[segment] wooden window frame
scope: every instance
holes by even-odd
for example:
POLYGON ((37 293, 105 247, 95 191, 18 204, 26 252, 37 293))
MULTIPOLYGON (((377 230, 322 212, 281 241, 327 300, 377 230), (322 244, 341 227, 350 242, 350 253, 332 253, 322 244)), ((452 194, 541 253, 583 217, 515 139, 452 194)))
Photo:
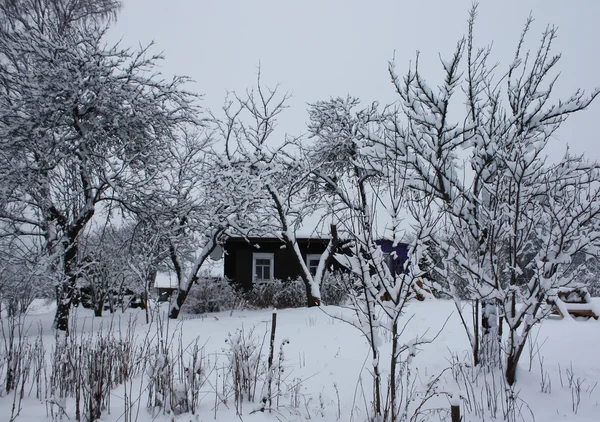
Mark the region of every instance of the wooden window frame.
POLYGON ((263 283, 270 282, 274 281, 274 253, 269 253, 262 252, 258 253, 252 253, 252 278, 253 282, 258 283, 263 283), (258 259, 268 259, 270 262, 270 279, 257 279, 256 274, 256 270, 257 266, 256 264, 258 259))

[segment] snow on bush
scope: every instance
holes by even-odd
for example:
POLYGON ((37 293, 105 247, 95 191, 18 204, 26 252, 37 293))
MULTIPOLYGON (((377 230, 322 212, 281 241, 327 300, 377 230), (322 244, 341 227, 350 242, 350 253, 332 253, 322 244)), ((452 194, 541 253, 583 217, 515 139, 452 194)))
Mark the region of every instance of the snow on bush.
POLYGON ((347 291, 348 280, 351 274, 339 272, 335 272, 331 273, 327 273, 323 279, 321 286, 321 298, 324 305, 333 305, 337 306, 345 304, 348 299, 348 289, 347 291))
MULTIPOLYGON (((306 306, 306 287, 301 279, 281 281, 277 280, 267 283, 256 283, 251 291, 245 292, 238 291, 231 281, 208 276, 203 276, 196 285, 191 288, 188 298, 182 308, 184 312, 192 314, 226 311, 242 307, 247 307, 252 309, 287 308, 298 308, 306 306)), ((333 273, 328 273, 323 280, 321 287, 322 302, 327 305, 340 305, 345 303, 347 299, 346 285, 349 274, 333 273)))
POLYGON ((237 307, 240 302, 240 297, 230 281, 217 278, 202 277, 198 283, 192 287, 182 310, 187 313, 198 314, 231 310, 237 307))
POLYGON ((277 280, 267 283, 254 284, 253 289, 243 295, 248 307, 260 309, 273 308, 281 309, 284 308, 297 308, 306 306, 306 292, 304 284, 300 279, 290 280, 285 281, 277 280))

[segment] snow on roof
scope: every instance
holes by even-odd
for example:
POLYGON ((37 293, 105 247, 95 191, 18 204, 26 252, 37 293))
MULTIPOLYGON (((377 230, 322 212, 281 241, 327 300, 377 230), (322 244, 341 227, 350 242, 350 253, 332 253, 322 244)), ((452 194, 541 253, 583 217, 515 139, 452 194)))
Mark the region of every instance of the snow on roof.
MULTIPOLYGON (((224 273, 224 260, 222 259, 215 261, 209 258, 204 263, 199 273, 199 276, 206 275, 212 277, 223 277, 224 273)), ((173 271, 161 271, 157 273, 155 284, 155 288, 168 288, 175 289, 178 287, 177 276, 173 271)))
MULTIPOLYGON (((330 226, 333 222, 337 224, 338 233, 342 233, 345 231, 344 222, 330 214, 326 214, 326 210, 322 210, 305 217, 301 227, 296 230, 296 238, 321 239, 329 239, 330 235, 330 226)), ((376 238, 380 238, 393 239, 395 234, 392 231, 392 219, 383 207, 379 205, 375 218, 375 234, 376 238)), ((414 221, 407 211, 405 217, 400 224, 400 230, 406 232, 402 240, 408 241, 407 235, 410 235, 413 231, 412 226, 414 221)))

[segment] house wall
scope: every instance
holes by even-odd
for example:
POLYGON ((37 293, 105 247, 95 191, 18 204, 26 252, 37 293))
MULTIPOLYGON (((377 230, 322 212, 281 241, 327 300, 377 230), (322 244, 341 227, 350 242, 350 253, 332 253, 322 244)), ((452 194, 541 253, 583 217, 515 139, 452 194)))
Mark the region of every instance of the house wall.
POLYGON ((391 270, 397 274, 403 273, 403 266, 408 256, 408 244, 398 243, 395 247, 392 240, 382 239, 376 242, 384 253, 390 254, 393 252, 395 252, 396 257, 391 257, 391 260, 388 264, 391 270))
MULTIPOLYGON (((274 278, 282 280, 293 279, 299 277, 301 271, 293 253, 284 247, 283 242, 273 239, 250 239, 250 244, 244 239, 232 238, 227 241, 225 245, 224 272, 225 277, 229 278, 245 290, 251 289, 253 276, 252 272, 253 266, 252 254, 256 252, 259 253, 274 253, 274 278), (258 249, 255 245, 259 245, 258 249)), ((297 241, 305 263, 307 254, 322 254, 325 250, 327 246, 328 240, 314 239, 298 239, 297 241)))
MULTIPOLYGON (((231 238, 225 243, 224 272, 225 277, 232 280, 245 290, 251 290, 253 282, 253 253, 274 253, 274 278, 280 280, 295 279, 300 276, 301 270, 293 253, 285 248, 283 242, 275 239, 251 238, 250 243, 244 238, 231 238)), ((308 254, 323 254, 328 244, 328 239, 297 239, 304 263, 308 254)), ((397 271, 401 271, 402 265, 407 256, 407 244, 399 244, 394 247, 392 241, 386 240, 377 241, 384 253, 396 252, 397 258, 393 264, 397 271)))
POLYGON ((390 253, 393 251, 395 251, 398 258, 406 259, 408 254, 408 244, 399 243, 395 246, 393 246, 393 242, 391 240, 383 239, 376 242, 381 248, 382 252, 386 253, 390 253))

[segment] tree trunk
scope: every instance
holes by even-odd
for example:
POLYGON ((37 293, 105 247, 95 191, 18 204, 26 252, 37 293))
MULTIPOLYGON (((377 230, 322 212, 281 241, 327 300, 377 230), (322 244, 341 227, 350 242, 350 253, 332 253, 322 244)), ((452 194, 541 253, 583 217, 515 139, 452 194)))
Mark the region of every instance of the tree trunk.
POLYGON ((177 319, 179 315, 181 307, 182 307, 186 299, 189 292, 189 291, 178 289, 176 299, 175 297, 175 302, 174 306, 172 306, 170 310, 169 317, 171 319, 177 319))
POLYGON ((54 327, 58 330, 68 332, 68 326, 69 314, 71 305, 70 292, 65 292, 64 287, 56 290, 61 290, 57 294, 57 307, 54 322, 54 327))
MULTIPOLYGON (((333 223, 330 227, 331 239, 326 251, 327 256, 322 274, 317 274, 314 281, 318 280, 319 288, 333 259, 333 255, 338 251, 340 243, 337 232, 337 227, 333 223)), ((320 298, 314 297, 312 294, 312 289, 308 277, 304 272, 300 263, 299 262, 301 278, 303 279, 305 286, 307 298, 307 307, 321 306, 321 302, 320 298)), ((287 247, 294 247, 291 245, 287 247)))
POLYGON ((198 279, 198 272, 205 261, 214 250, 219 243, 218 240, 223 234, 225 230, 224 228, 218 228, 213 234, 210 240, 205 246, 193 265, 189 275, 189 280, 184 281, 184 275, 176 249, 172 243, 169 248, 171 260, 175 268, 178 282, 178 290, 175 302, 171 308, 169 314, 169 319, 177 319, 181 309, 186 299, 193 284, 197 283, 198 279))
POLYGON ((481 321, 482 329, 479 361, 485 365, 493 365, 500 362, 500 345, 498 341, 498 332, 499 328, 498 323, 498 314, 496 304, 490 300, 482 300, 481 311, 482 312, 481 321))
POLYGON ((307 303, 308 307, 316 307, 320 306, 320 299, 313 296, 309 293, 307 296, 307 303))
POLYGON ((513 350, 508 354, 507 358, 505 375, 507 383, 511 386, 516 382, 516 375, 518 364, 521 354, 523 350, 523 347, 520 347, 515 350, 513 350))
POLYGON ((394 320, 392 328, 392 355, 390 367, 390 379, 389 388, 390 402, 389 406, 391 414, 390 421, 395 421, 396 419, 397 384, 396 381, 397 361, 398 349, 399 338, 398 329, 398 324, 397 320, 394 320))
MULTIPOLYGON (((516 376, 517 366, 522 352, 524 348, 527 337, 529 331, 527 330, 523 333, 523 337, 522 339, 518 336, 516 327, 509 325, 509 349, 507 353, 506 369, 505 376, 507 383, 512 386, 516 381, 516 376)), ((511 301, 511 318, 514 322, 516 311, 516 294, 513 290, 511 301)))
POLYGON ((54 322, 54 328, 58 330, 68 332, 68 328, 70 311, 73 299, 73 295, 75 284, 75 277, 67 275, 57 288, 57 307, 54 322))
POLYGON ((77 273, 77 262, 78 248, 75 240, 69 241, 65 241, 64 248, 64 277, 57 287, 57 308, 54 321, 54 327, 58 330, 68 332, 68 326, 70 310, 72 304, 74 291, 76 286, 77 273))
POLYGON ((110 314, 114 314, 115 312, 115 297, 111 290, 111 292, 108 294, 109 306, 109 310, 110 314))
POLYGON ((146 322, 148 325, 150 321, 149 314, 148 304, 149 300, 149 293, 151 289, 155 286, 157 274, 157 270, 155 267, 151 270, 149 278, 145 284, 144 293, 142 301, 142 306, 144 307, 145 313, 146 322))
POLYGON ((103 312, 104 300, 103 298, 94 301, 94 316, 97 317, 101 317, 103 312))
POLYGON ((473 340, 473 352, 474 366, 478 366, 480 362, 480 346, 479 323, 479 300, 475 300, 474 308, 473 313, 473 335, 474 333, 473 340))
POLYGON ((313 296, 311 292, 312 292, 312 290, 310 282, 307 277, 302 271, 301 273, 301 277, 305 285, 306 294, 307 298, 307 306, 310 307, 320 306, 320 299, 313 296))

